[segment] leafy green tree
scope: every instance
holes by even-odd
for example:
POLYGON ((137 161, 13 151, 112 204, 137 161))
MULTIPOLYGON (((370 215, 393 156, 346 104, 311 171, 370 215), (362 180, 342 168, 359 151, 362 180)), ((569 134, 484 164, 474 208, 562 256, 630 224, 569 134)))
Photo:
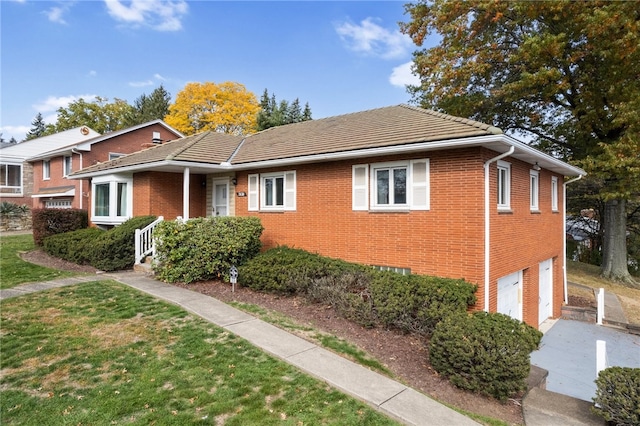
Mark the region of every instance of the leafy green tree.
POLYGON ((287 101, 283 100, 278 103, 275 94, 269 95, 268 91, 266 88, 261 97, 260 105, 262 110, 258 113, 256 130, 260 131, 272 127, 304 121, 311 120, 312 116, 311 110, 307 102, 305 105, 304 112, 301 108, 299 99, 297 97, 291 104, 287 101))
POLYGON ((169 113, 169 107, 171 103, 171 94, 161 85, 149 95, 143 94, 134 101, 132 115, 128 119, 127 125, 132 126, 163 118, 169 113))
POLYGON ((32 127, 26 135, 25 140, 29 140, 38 138, 42 136, 46 135, 47 127, 46 123, 44 121, 42 114, 39 112, 31 123, 32 127))
POLYGON ((55 133, 85 125, 102 134, 122 129, 128 127, 128 121, 133 114, 133 107, 124 100, 116 99, 110 103, 107 98, 97 96, 93 101, 88 102, 81 98, 72 102, 65 108, 59 108, 57 112, 58 116, 51 133, 55 133))
POLYGON ((169 113, 163 121, 186 135, 190 135, 209 130, 224 133, 238 135, 246 134, 255 127, 256 117, 260 107, 254 94, 246 90, 244 85, 234 82, 225 82, 218 84, 211 82, 199 83, 189 83, 178 93, 175 101, 169 108, 169 113))
POLYGON ((552 154, 584 167, 592 176, 602 180, 605 205, 602 275, 607 278, 635 284, 628 271, 625 233, 627 200, 638 196, 640 171, 640 133, 638 129, 640 118, 640 9, 636 2, 570 1, 519 2, 422 0, 404 7, 411 20, 400 24, 402 30, 420 47, 428 35, 436 33, 442 37, 436 46, 419 50, 414 55, 414 70, 420 77, 421 85, 408 88, 415 101, 426 107, 491 123, 509 132, 530 137, 534 145, 552 154))

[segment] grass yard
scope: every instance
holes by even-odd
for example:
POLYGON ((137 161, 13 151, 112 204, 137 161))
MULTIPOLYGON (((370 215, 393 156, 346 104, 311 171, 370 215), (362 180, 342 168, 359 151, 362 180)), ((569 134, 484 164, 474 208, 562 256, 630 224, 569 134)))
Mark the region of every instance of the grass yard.
POLYGON ((177 307, 154 299, 111 280, 67 287, 1 301, 0 416, 3 425, 26 424, 40 425, 73 424, 111 425, 118 424, 207 424, 252 425, 286 424, 295 425, 333 424, 348 425, 378 425, 397 424, 362 403, 330 388, 325 384, 268 355, 239 338, 177 307))
POLYGON ((22 260, 18 255, 20 251, 28 251, 34 248, 33 236, 29 234, 24 235, 4 236, 0 237, 0 289, 7 289, 23 283, 30 282, 48 281, 61 278, 77 275, 76 273, 52 269, 39 266, 22 260))
POLYGON ((604 288, 606 292, 613 292, 618 296, 626 316, 630 323, 640 324, 640 289, 635 289, 600 278, 600 267, 593 265, 571 261, 567 261, 567 277, 568 281, 584 285, 595 289, 604 288))

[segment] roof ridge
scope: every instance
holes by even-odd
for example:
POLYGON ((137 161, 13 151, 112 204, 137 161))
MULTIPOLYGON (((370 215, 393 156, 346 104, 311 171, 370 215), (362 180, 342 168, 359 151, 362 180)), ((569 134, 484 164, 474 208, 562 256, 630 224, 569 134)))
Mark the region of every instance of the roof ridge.
POLYGON ((455 122, 457 122, 481 129, 481 130, 485 130, 493 134, 503 134, 504 132, 500 128, 484 123, 474 120, 466 118, 454 116, 446 113, 435 111, 435 110, 418 107, 406 104, 400 104, 400 106, 409 109, 444 119, 455 122))
MULTIPOLYGON (((184 143, 178 144, 178 149, 170 153, 165 159, 170 161, 180 154, 184 152, 184 151, 203 139, 207 135, 212 131, 208 130, 201 133, 185 137, 188 138, 194 137, 193 141, 188 142, 184 143)), ((182 139, 177 139, 174 141, 178 141, 182 139)), ((169 142, 174 142, 173 140, 169 142)))

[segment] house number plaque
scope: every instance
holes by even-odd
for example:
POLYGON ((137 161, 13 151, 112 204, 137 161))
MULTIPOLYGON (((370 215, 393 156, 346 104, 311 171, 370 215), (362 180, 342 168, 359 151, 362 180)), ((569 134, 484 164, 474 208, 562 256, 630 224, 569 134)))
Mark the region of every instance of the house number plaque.
POLYGON ((246 197, 247 193, 246 195, 246 192, 238 192, 236 193, 238 197, 246 197))

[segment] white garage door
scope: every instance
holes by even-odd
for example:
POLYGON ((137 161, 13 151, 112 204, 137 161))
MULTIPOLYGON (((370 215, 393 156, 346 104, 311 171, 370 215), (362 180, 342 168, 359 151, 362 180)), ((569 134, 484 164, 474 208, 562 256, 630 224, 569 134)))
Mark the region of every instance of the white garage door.
POLYGON ((522 281, 522 271, 517 272, 501 278, 498 281, 498 297, 497 312, 510 316, 521 321, 522 321, 521 285, 522 281))
POLYGON ((539 264, 539 324, 540 324, 552 316, 552 298, 553 278, 552 259, 548 259, 539 264))

